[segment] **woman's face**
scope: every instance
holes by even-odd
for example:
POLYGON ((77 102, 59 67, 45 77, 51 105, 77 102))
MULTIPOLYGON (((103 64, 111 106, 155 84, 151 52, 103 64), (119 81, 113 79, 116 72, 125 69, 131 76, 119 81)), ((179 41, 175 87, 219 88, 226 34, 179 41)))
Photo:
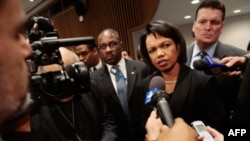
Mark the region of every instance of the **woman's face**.
POLYGON ((146 47, 150 58, 152 63, 159 71, 163 72, 167 72, 171 70, 178 62, 177 62, 179 54, 179 47, 177 47, 174 41, 170 38, 165 37, 161 36, 158 34, 157 33, 155 37, 152 33, 146 36, 146 47))

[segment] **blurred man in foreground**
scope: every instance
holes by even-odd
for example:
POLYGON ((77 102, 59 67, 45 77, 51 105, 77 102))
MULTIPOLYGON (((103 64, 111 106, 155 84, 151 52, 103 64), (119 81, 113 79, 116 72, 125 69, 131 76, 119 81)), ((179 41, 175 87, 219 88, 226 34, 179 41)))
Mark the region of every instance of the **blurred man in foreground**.
POLYGON ((0 98, 0 125, 2 138, 7 141, 8 140, 27 140, 41 140, 40 136, 37 138, 31 132, 28 111, 31 101, 27 93, 28 83, 28 71, 25 60, 31 53, 31 49, 28 43, 24 37, 21 33, 22 28, 26 21, 25 13, 24 12, 19 1, 15 0, 1 0, 0 3, 0 61, 0 98))

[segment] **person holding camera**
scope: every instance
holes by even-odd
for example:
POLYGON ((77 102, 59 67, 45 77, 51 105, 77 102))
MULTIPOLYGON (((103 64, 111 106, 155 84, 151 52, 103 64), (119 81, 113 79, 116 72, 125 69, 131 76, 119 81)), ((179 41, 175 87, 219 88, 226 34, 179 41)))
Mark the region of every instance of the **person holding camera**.
MULTIPOLYGON (((67 141, 72 140, 76 141, 89 140, 98 141, 102 140, 111 141, 116 139, 116 127, 113 119, 102 100, 98 95, 87 87, 91 84, 83 84, 79 82, 84 78, 84 82, 88 82, 89 77, 88 71, 75 53, 65 48, 60 47, 59 50, 62 58, 63 66, 56 64, 45 65, 38 68, 38 72, 42 78, 40 88, 33 88, 36 92, 40 90, 41 94, 35 94, 35 98, 45 98, 46 102, 40 103, 40 107, 32 111, 31 126, 33 130, 42 133, 44 140, 49 141, 67 141), (83 65, 78 65, 82 63, 83 65)), ((94 84, 94 82, 90 82, 88 83, 94 84)))

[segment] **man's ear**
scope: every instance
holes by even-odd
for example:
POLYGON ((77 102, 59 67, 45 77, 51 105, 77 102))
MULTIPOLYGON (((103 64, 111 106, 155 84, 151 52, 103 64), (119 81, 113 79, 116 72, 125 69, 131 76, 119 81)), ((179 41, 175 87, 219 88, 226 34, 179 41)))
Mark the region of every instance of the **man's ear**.
POLYGON ((98 54, 98 50, 96 46, 95 49, 94 47, 92 51, 96 54, 98 54))

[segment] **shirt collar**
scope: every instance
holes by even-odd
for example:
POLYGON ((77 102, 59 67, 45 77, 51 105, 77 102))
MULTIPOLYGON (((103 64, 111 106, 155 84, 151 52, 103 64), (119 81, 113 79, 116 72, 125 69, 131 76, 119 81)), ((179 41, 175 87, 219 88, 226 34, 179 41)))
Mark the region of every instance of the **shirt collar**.
MULTIPOLYGON (((122 56, 121 60, 115 65, 119 65, 119 68, 122 70, 126 70, 125 61, 125 60, 122 56)), ((108 69, 110 73, 111 67, 114 65, 107 64, 106 64, 108 68, 108 69)))
POLYGON ((95 67, 96 69, 100 69, 102 67, 102 63, 100 59, 99 60, 99 61, 97 65, 95 67))
MULTIPOLYGON (((216 43, 212 45, 212 46, 205 50, 204 50, 208 55, 212 57, 215 51, 216 47, 218 43, 217 41, 216 43)), ((195 43, 194 48, 192 56, 193 57, 197 56, 201 51, 198 46, 196 42, 195 43)))

